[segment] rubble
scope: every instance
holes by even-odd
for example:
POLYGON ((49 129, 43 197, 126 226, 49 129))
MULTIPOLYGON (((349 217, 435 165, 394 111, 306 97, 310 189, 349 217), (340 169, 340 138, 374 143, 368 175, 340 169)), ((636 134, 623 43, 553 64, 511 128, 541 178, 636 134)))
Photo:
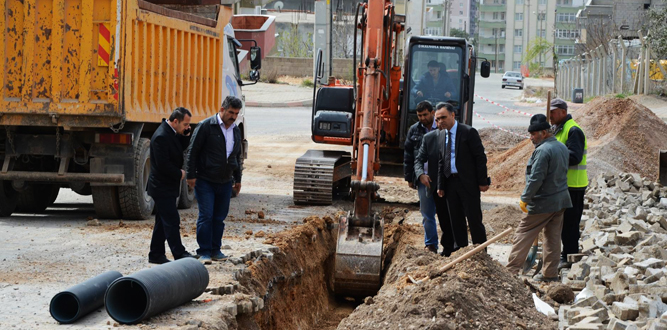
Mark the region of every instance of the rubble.
POLYGON ((667 329, 667 304, 662 302, 667 299, 667 220, 667 188, 636 173, 621 173, 616 175, 602 174, 592 179, 585 198, 586 205, 581 224, 581 254, 568 258, 573 264, 563 277, 563 282, 573 288, 580 287, 588 291, 569 306, 561 305, 560 328, 571 329, 650 330, 667 329))

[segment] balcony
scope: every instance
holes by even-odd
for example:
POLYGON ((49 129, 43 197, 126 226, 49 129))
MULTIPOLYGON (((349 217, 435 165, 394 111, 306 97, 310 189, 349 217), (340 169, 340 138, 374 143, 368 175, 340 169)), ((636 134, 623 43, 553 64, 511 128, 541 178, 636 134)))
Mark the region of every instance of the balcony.
POLYGON ((506 5, 504 4, 485 4, 479 6, 479 11, 484 12, 505 12, 506 10, 506 5))
POLYGON ((479 27, 482 28, 505 28, 506 26, 506 21, 504 20, 480 20, 479 23, 479 27))
MULTIPOLYGON (((479 40, 479 44, 482 45, 491 44, 495 44, 496 42, 496 38, 492 36, 488 37, 484 37, 480 36, 479 40)), ((507 42, 506 41, 505 37, 498 37, 497 39, 497 43, 500 44, 504 44, 507 42)))
MULTIPOLYGON (((480 57, 485 58, 490 61, 495 61, 495 52, 481 52, 477 54, 477 57, 480 57)), ((500 60, 504 61, 505 59, 505 54, 500 52, 499 52, 498 56, 498 60, 500 60)))

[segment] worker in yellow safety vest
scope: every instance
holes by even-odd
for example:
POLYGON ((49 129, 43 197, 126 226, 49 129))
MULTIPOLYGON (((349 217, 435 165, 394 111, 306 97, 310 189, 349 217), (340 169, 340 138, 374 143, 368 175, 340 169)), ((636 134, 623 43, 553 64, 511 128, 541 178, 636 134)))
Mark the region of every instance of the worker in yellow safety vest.
POLYGON ((573 206, 565 210, 561 238, 563 246, 561 254, 561 260, 558 268, 569 268, 571 265, 566 258, 570 254, 575 254, 579 252, 579 241, 580 235, 579 226, 584 207, 584 196, 588 183, 588 179, 586 166, 587 162, 587 142, 586 137, 582 129, 573 119, 571 115, 567 113, 568 107, 566 102, 563 99, 557 98, 551 101, 550 108, 550 118, 551 122, 555 127, 554 131, 556 139, 567 147, 569 151, 569 160, 567 176, 568 188, 571 200, 573 206))

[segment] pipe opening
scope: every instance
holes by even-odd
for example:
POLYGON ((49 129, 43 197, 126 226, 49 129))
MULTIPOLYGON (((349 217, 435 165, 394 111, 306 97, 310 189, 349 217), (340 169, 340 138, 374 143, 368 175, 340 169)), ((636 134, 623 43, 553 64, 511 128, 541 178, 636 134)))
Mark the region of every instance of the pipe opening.
POLYGON ((131 278, 122 278, 111 285, 107 291, 105 301, 107 311, 112 318, 124 324, 130 324, 135 323, 141 320, 148 310, 148 294, 145 287, 139 282, 131 278))
POLYGON ((54 296, 50 305, 50 312, 52 316, 56 320, 61 323, 70 323, 74 321, 77 317, 80 311, 80 306, 77 297, 73 294, 69 292, 61 292, 54 296))

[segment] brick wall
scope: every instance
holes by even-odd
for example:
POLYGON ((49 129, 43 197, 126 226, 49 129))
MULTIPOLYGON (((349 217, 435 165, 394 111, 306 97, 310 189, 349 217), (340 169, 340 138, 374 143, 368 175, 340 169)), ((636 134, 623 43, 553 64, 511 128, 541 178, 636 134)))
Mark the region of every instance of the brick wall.
MULTIPOLYGON (((294 58, 272 57, 270 56, 263 59, 262 64, 262 76, 266 77, 266 76, 275 71, 278 76, 287 75, 301 77, 313 77, 313 58, 294 58)), ((352 75, 352 59, 333 59, 333 66, 334 76, 340 78, 351 79, 352 75)))

